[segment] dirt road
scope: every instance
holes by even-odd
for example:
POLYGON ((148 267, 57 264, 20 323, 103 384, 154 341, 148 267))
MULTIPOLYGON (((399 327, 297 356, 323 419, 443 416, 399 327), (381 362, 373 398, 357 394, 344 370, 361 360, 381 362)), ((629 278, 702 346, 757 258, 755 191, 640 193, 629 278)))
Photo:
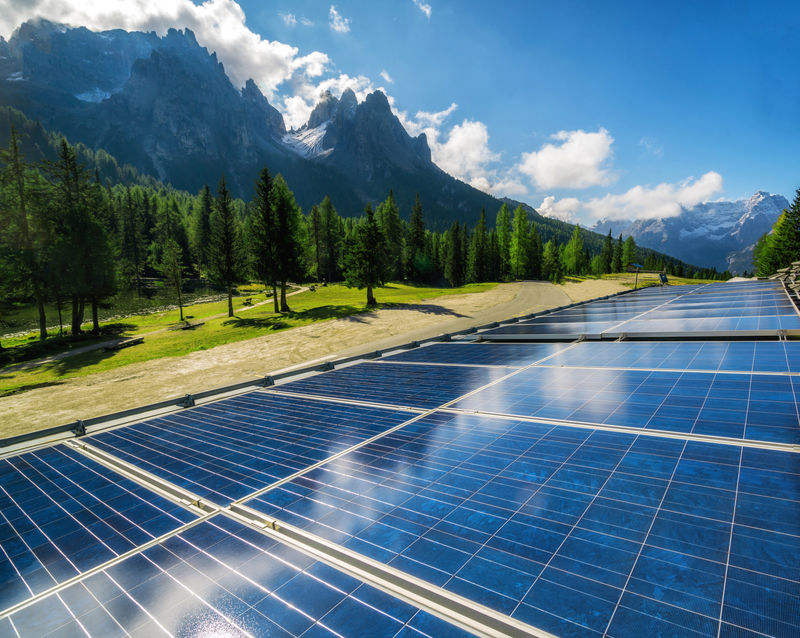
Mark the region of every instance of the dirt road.
POLYGON ((143 362, 84 377, 66 379, 62 384, 27 391, 0 399, 0 437, 6 437, 84 418, 88 418, 170 398, 252 379, 301 364, 369 352, 444 333, 484 324, 618 291, 624 288, 616 283, 614 290, 607 290, 604 281, 558 286, 542 282, 525 282, 502 284, 487 292, 436 298, 427 303, 401 305, 339 319, 317 323, 245 341, 228 344, 178 357, 143 362))

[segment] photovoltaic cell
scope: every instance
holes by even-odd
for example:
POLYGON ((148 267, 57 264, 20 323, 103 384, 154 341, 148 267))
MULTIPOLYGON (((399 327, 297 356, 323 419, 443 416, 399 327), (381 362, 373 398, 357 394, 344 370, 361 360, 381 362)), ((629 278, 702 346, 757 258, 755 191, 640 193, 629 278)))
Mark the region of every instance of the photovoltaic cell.
POLYGON ((15 635, 25 638, 61 635, 124 636, 200 636, 234 638, 238 636, 307 637, 422 638, 426 636, 465 638, 467 633, 330 567, 225 517, 217 516, 165 541, 15 613, 9 617, 15 635))
POLYGON ((754 636, 751 631, 786 637, 796 635, 800 586, 800 529, 795 515, 800 497, 800 473, 794 454, 485 418, 472 415, 433 415, 410 425, 417 437, 394 448, 366 446, 248 502, 249 506, 559 636, 718 635, 722 616, 722 635, 754 636))
POLYGON ((427 346, 409 350, 383 358, 381 361, 394 362, 400 361, 405 362, 510 366, 523 367, 550 356, 564 349, 568 345, 559 343, 553 344, 523 343, 515 344, 446 343, 438 343, 427 346))
POLYGON ((100 448, 218 504, 225 505, 399 424, 413 416, 406 412, 338 404, 258 392, 254 392, 185 411, 172 414, 89 437, 86 441, 100 448))
POLYGON ((403 364, 386 363, 363 363, 295 381, 279 386, 281 391, 349 399, 426 409, 437 407, 508 374, 509 370, 503 368, 434 366, 403 364))
MULTIPOLYGON (((800 342, 761 341, 757 342, 736 341, 648 342, 584 342, 558 353, 542 364, 549 366, 584 367, 614 367, 648 369, 670 369, 716 371, 800 373, 800 342)), ((511 347, 524 344, 502 344, 511 347)))
POLYGON ((120 476, 65 446, 61 445, 0 460, 0 610, 5 609, 170 531, 195 518, 190 512, 152 493, 135 483, 120 476))
POLYGON ((792 444, 800 443, 800 420, 796 400, 800 392, 800 377, 749 374, 721 374, 685 372, 534 367, 523 371, 456 403, 453 407, 494 413, 641 428, 792 444))

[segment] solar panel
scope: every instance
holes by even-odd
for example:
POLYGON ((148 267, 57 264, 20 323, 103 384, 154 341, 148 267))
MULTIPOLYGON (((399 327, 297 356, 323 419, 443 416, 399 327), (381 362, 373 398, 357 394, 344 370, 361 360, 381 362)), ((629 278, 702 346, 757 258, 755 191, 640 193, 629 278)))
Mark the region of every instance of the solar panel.
POLYGON ((190 512, 64 446, 57 446, 5 459, 0 459, 0 583, 0 610, 52 587, 178 527, 195 518, 190 512))
POLYGON ((632 627, 641 626, 648 636, 667 629, 666 617, 678 633, 705 626, 707 634, 716 634, 720 615, 756 632, 776 626, 786 633, 797 619, 782 590, 798 589, 800 531, 793 517, 800 494, 800 477, 792 454, 588 430, 467 415, 433 415, 412 425, 417 438, 389 450, 369 445, 256 498, 247 505, 557 635, 631 635, 632 627), (743 611, 732 592, 722 601, 728 580, 732 589, 753 586, 743 611))
MULTIPOLYGON (((549 366, 656 369, 673 369, 715 371, 800 373, 800 342, 786 342, 772 341, 750 342, 701 341, 697 342, 586 342, 561 351, 543 363, 549 366)), ((523 344, 502 344, 509 347, 523 344)))
POLYGON ((565 344, 542 344, 536 343, 514 344, 440 343, 413 349, 389 356, 383 360, 390 362, 404 362, 477 365, 488 365, 522 367, 551 356, 567 347, 565 344))
POLYGON ((800 343, 777 339, 776 329, 795 325, 800 316, 775 281, 646 289, 561 310, 480 333, 482 338, 525 341, 514 343, 437 343, 188 409, 0 460, 0 636, 212 635, 453 637, 468 635, 445 619, 490 635, 528 635, 544 631, 560 637, 704 636, 747 638, 796 635, 800 620, 800 423, 800 343), (561 343, 580 333, 603 339, 625 332, 637 333, 638 341, 561 343), (661 339, 665 329, 686 340, 661 339))
POLYGON ((182 636, 330 636, 340 635, 386 637, 399 636, 418 637, 434 635, 461 637, 467 633, 324 564, 225 517, 218 516, 188 530, 12 614, 9 620, 16 635, 33 638, 46 635, 141 636, 171 635, 182 636))
POLYGON ((89 437, 87 441, 97 447, 213 502, 224 505, 400 424, 411 416, 408 412, 338 404, 294 397, 280 396, 264 392, 254 392, 183 412, 176 413, 89 437))
POLYGON ((697 434, 790 444, 800 443, 800 426, 796 398, 800 393, 800 377, 745 374, 628 370, 532 367, 455 403, 452 407, 493 413, 697 434))
POLYGON ((305 378, 279 386, 280 391, 364 401, 426 409, 434 408, 508 374, 507 369, 472 366, 434 366, 369 362, 335 370, 325 374, 305 378))

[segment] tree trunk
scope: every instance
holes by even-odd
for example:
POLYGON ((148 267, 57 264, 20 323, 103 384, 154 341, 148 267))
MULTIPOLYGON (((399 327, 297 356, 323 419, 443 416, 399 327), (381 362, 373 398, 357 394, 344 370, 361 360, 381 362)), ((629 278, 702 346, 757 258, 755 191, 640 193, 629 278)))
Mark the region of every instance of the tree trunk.
POLYGON ((228 316, 230 317, 234 317, 234 314, 232 298, 232 289, 229 285, 227 289, 228 301, 228 316))
POLYGON ((100 329, 98 313, 98 304, 97 299, 93 297, 91 301, 92 309, 92 319, 93 325, 92 330, 92 334, 97 335, 100 333, 100 329))
POLYGON ((37 294, 36 299, 37 304, 38 308, 39 322, 39 337, 43 342, 47 337, 47 330, 45 308, 43 299, 41 294, 37 294))
POLYGON ((63 330, 62 301, 60 295, 57 295, 56 299, 56 303, 58 315, 59 325, 59 336, 62 337, 63 335, 63 330))
POLYGON ((373 306, 377 305, 377 303, 373 293, 373 288, 371 285, 367 285, 367 305, 369 306, 373 306))
POLYGON ((286 300, 286 281, 281 282, 281 293, 280 306, 281 312, 290 312, 290 309, 286 300))
POLYGON ((79 297, 76 295, 72 295, 72 308, 71 331, 73 336, 81 334, 82 313, 81 310, 81 303, 79 297))
POLYGON ((280 311, 277 290, 277 285, 274 281, 272 284, 272 292, 274 307, 274 312, 279 313, 280 311))
POLYGON ((179 305, 180 321, 184 321, 184 318, 182 304, 182 300, 181 289, 179 285, 177 288, 177 293, 179 305))

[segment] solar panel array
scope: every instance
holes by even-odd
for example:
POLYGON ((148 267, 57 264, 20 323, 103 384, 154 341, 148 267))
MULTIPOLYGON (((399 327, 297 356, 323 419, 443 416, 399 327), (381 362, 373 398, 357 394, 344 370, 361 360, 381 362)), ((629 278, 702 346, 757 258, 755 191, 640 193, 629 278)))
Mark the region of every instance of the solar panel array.
POLYGON ((763 332, 800 327, 800 316, 776 282, 647 289, 481 332, 484 342, 439 343, 340 368, 0 460, 0 636, 118 635, 399 636, 534 635, 572 637, 710 636, 721 637, 798 636, 800 625, 800 343, 763 332), (676 329, 692 340, 564 341, 569 335, 651 335, 676 329))

